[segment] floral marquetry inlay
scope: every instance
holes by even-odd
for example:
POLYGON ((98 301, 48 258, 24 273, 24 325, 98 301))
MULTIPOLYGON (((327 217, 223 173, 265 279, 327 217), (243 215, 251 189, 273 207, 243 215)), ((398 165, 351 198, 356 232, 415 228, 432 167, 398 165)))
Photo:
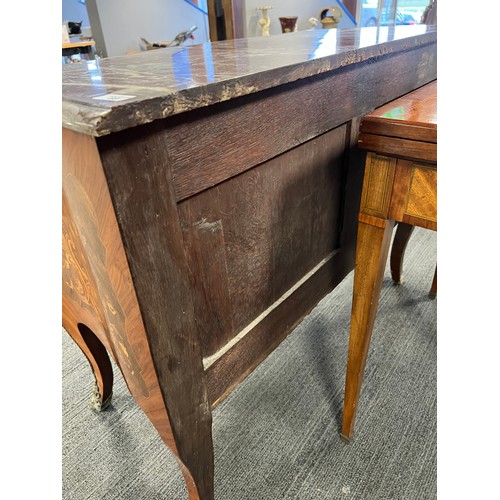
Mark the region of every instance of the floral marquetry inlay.
POLYGON ((144 398, 149 396, 149 389, 142 375, 142 367, 127 334, 126 315, 121 306, 109 277, 107 262, 107 251, 105 242, 100 237, 98 218, 92 203, 80 182, 73 174, 64 177, 64 189, 66 194, 63 198, 63 283, 64 293, 82 307, 87 308, 98 316, 111 345, 120 347, 114 354, 119 355, 121 368, 134 374, 133 382, 144 398), (70 208, 66 201, 67 194, 73 202, 70 208))

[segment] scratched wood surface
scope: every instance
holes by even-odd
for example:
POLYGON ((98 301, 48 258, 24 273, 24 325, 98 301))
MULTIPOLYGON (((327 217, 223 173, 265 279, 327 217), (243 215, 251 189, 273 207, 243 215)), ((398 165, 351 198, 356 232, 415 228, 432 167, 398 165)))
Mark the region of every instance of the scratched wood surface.
POLYGON ((307 273, 338 247, 338 235, 331 229, 338 227, 341 208, 341 182, 346 140, 346 127, 342 126, 199 194, 186 200, 178 206, 194 287, 195 309, 200 325, 199 333, 204 356, 212 355, 277 301, 307 273))
POLYGON ((154 123, 139 130, 130 129, 120 133, 99 138, 98 142, 104 171, 112 193, 114 206, 143 318, 146 334, 158 380, 158 385, 166 405, 178 453, 189 471, 196 493, 202 498, 213 498, 213 450, 211 429, 212 417, 208 400, 200 347, 190 288, 188 268, 169 169, 164 169, 168 161, 158 134, 158 126, 154 123))
POLYGON ((319 75, 308 79, 236 99, 207 108, 200 109, 165 121, 166 132, 163 144, 168 154, 177 201, 184 199, 268 160, 286 151, 371 111, 381 104, 392 100, 428 82, 430 77, 426 72, 416 73, 413 69, 434 60, 433 46, 421 50, 397 54, 372 65, 354 65, 333 74, 319 75))

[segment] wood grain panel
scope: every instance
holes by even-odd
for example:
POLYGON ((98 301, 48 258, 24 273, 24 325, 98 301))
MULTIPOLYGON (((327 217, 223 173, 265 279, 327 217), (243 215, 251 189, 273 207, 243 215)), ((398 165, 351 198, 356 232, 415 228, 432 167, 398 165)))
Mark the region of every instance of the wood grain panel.
MULTIPOLYGON (((100 321, 95 333, 113 356, 120 367, 134 397, 147 413, 152 402, 157 399, 163 404, 140 313, 118 227, 94 139, 88 136, 63 129, 63 187, 66 221, 63 227, 66 231, 63 235, 63 294, 78 305, 80 311, 86 309, 92 311, 100 321)), ((94 325, 87 325, 93 329, 94 325)))
POLYGON ((404 213, 406 209, 407 194, 409 190, 411 179, 412 163, 411 161, 399 159, 397 162, 397 166, 393 184, 391 201, 388 216, 388 218, 398 221, 403 221, 404 213))
POLYGON ((342 214, 343 178, 349 129, 348 125, 342 125, 292 150, 275 162, 277 167, 270 181, 274 183, 276 200, 274 208, 270 214, 273 248, 272 300, 277 301, 296 282, 301 279, 321 260, 339 247, 340 223, 342 214))
MULTIPOLYGON (((160 388, 131 275, 112 203, 95 140, 91 137, 63 129, 62 134, 63 233, 63 326, 79 344, 77 322, 81 322, 92 330, 114 358, 120 368, 131 394, 157 430, 165 443, 174 453, 178 460, 179 455, 170 420, 160 388)), ((191 493, 196 489, 191 475, 181 460, 179 464, 191 493)))
POLYGON ((361 121, 360 132, 363 134, 374 134, 389 137, 408 139, 425 142, 437 143, 437 128, 430 128, 426 126, 410 125, 405 122, 401 123, 387 123, 381 119, 372 118, 361 121))
POLYGON ((437 231, 437 221, 430 220, 405 214, 402 218, 402 222, 415 226, 435 231, 437 231))
POLYGON ((433 230, 437 230, 437 167, 431 164, 427 165, 415 164, 411 161, 399 159, 397 163, 397 167, 393 187, 392 197, 388 217, 394 220, 399 221, 433 230), (416 183, 412 189, 413 176, 415 169, 418 170, 416 183), (409 211, 408 206, 410 195, 412 200, 409 211), (422 203, 422 207, 428 208, 418 208, 417 203, 422 203))
POLYGON ((433 162, 437 162, 437 147, 436 143, 409 140, 372 134, 359 133, 359 147, 374 152, 399 158, 418 160, 433 162))
POLYGON ((207 368, 207 385, 211 404, 214 408, 267 357, 317 304, 320 300, 344 279, 353 266, 352 261, 349 254, 339 251, 331 256, 299 287, 289 296, 287 300, 281 303, 226 353, 207 368))
POLYGON ((437 222, 437 169, 415 165, 412 168, 412 174, 405 213, 405 215, 421 218, 437 222))
POLYGON ((392 137, 437 143, 437 80, 434 81, 377 108, 363 118, 360 129, 362 133, 372 133, 388 137, 392 137))
POLYGON ((199 312, 199 333, 204 355, 209 357, 281 297, 322 259, 338 246, 340 204, 342 188, 342 174, 346 142, 346 126, 344 125, 197 195, 179 204, 179 210, 185 243, 189 254, 189 266, 193 279, 195 309, 199 312))
POLYGON ((386 218, 389 207, 393 182, 397 160, 386 156, 379 155, 369 152, 366 157, 366 166, 361 205, 360 210, 367 214, 386 218))
POLYGON ((377 217, 363 213, 359 213, 358 220, 359 223, 362 223, 368 225, 374 226, 382 229, 386 228, 388 219, 382 218, 377 217))
POLYGON ((186 198, 282 153, 287 150, 351 120, 353 116, 360 116, 387 102, 400 96, 436 77, 436 57, 434 44, 381 58, 367 70, 367 64, 362 63, 311 78, 188 113, 165 122, 166 132, 164 143, 172 165, 175 194, 178 201, 186 198), (332 95, 332 102, 324 101, 327 95, 332 95))
POLYGON ((191 198, 188 203, 184 203, 179 206, 179 215, 181 223, 193 292, 193 300, 198 326, 198 333, 203 355, 211 354, 220 347, 221 339, 231 338, 233 331, 229 282, 226 258, 226 249, 223 225, 219 207, 220 191, 218 187, 206 192, 205 196, 191 198))
POLYGON ((187 261, 172 186, 167 156, 160 140, 156 123, 149 127, 133 129, 97 139, 103 166, 110 190, 142 315, 161 392, 167 408, 179 457, 187 468, 201 498, 213 499, 213 449, 211 433, 211 412, 208 402, 202 359, 191 296, 187 261))

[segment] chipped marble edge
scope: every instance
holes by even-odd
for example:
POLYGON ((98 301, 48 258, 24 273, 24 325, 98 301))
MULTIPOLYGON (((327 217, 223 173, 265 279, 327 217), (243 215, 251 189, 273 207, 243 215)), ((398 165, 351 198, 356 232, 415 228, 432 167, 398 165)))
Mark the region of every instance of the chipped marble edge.
POLYGON ((139 102, 127 103, 109 108, 62 100, 62 127, 96 137, 103 136, 174 115, 226 101, 313 76, 325 73, 358 63, 437 42, 437 32, 429 32, 411 37, 389 41, 373 46, 359 48, 313 60, 276 68, 198 87, 185 89, 160 96, 151 97, 139 102))

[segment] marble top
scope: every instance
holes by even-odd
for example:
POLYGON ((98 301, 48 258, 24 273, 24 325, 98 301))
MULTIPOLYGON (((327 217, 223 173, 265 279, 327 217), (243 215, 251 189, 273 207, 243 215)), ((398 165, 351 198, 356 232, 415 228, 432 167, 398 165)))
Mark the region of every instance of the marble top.
POLYGON ((411 49, 417 46, 437 42, 436 26, 415 25, 390 27, 350 29, 310 30, 271 36, 230 40, 173 48, 165 48, 132 54, 63 65, 62 71, 63 127, 95 136, 100 136, 126 129, 155 120, 242 96, 394 52, 411 49))

